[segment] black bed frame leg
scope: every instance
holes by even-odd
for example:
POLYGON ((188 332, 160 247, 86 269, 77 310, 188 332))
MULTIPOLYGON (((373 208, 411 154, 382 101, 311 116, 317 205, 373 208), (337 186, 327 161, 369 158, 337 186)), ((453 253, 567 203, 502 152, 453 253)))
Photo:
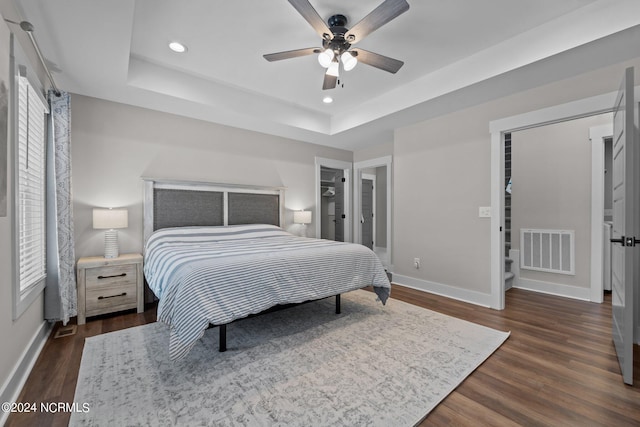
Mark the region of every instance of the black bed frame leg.
POLYGON ((339 294, 337 295, 336 296, 336 314, 341 314, 341 295, 339 294))
POLYGON ((227 350, 226 341, 226 324, 222 324, 224 325, 219 325, 219 352, 224 352, 227 350))

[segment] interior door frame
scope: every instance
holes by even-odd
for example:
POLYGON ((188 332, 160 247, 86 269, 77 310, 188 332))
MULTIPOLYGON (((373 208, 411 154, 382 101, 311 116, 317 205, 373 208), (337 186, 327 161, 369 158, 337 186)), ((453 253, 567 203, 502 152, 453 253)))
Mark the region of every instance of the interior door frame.
POLYGON ((339 169, 343 170, 345 180, 344 193, 344 242, 352 242, 352 236, 351 227, 352 216, 351 209, 352 205, 351 192, 352 168, 353 164, 349 162, 338 160, 319 157, 315 157, 315 171, 316 175, 315 190, 316 195, 315 222, 315 232, 316 238, 321 238, 321 205, 322 201, 321 182, 321 168, 324 167, 334 169, 339 169))
MULTIPOLYGON (((491 226, 490 234, 491 239, 491 299, 491 308, 503 310, 505 305, 504 262, 504 229, 505 225, 504 210, 505 203, 504 194, 505 185, 504 178, 504 134, 513 132, 590 116, 612 112, 616 97, 617 91, 518 115, 491 121, 489 125, 491 136, 491 226)), ((640 87, 635 87, 635 94, 637 100, 640 95, 640 87)))
MULTIPOLYGON (((393 271, 392 242, 391 238, 392 234, 392 155, 382 157, 358 162, 354 162, 354 187, 353 191, 354 195, 354 224, 360 224, 359 220, 361 200, 361 182, 364 169, 386 166, 386 185, 387 189, 386 196, 386 213, 387 217, 386 224, 386 236, 387 248, 386 246, 387 261, 389 265, 384 265, 393 271)), ((360 227, 356 226, 354 229, 354 242, 362 244, 361 237, 360 227)))
MULTIPOLYGON (((360 192, 362 187, 362 181, 367 180, 372 181, 373 188, 372 195, 372 225, 372 236, 373 246, 375 249, 375 243, 377 242, 376 235, 377 221, 376 202, 376 196, 377 182, 376 175, 367 173, 363 173, 360 179, 360 192)), ((363 226, 359 226, 355 226, 361 231, 363 226)), ((361 224, 361 220, 357 222, 361 224)), ((355 212, 355 213, 357 217, 357 212, 355 212)))
POLYGON ((591 127, 589 130, 589 138, 591 142, 592 165, 591 170, 592 174, 591 185, 591 265, 590 273, 591 279, 591 292, 590 301, 602 304, 604 288, 603 277, 603 252, 604 238, 603 225, 604 203, 604 154, 605 138, 613 136, 613 123, 591 127))

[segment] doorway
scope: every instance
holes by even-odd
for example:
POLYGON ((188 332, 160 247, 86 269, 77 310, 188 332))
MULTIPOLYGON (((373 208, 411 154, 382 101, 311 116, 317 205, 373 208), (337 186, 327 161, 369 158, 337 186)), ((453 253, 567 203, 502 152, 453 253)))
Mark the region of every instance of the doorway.
MULTIPOLYGON (((505 197, 505 254, 512 262, 511 266, 514 273, 514 287, 572 298, 599 302, 603 300, 602 282, 603 242, 592 235, 602 232, 604 219, 603 207, 596 215, 592 206, 596 202, 592 190, 592 182, 602 180, 604 168, 603 158, 592 158, 593 144, 597 144, 602 150, 603 142, 588 139, 590 129, 612 123, 612 114, 603 114, 538 126, 510 133, 511 144, 505 144, 505 169, 510 162, 512 171, 504 177, 512 181, 512 185, 506 184, 505 197), (506 241, 511 227, 511 248, 506 241), (598 226, 594 233, 592 225, 595 218, 598 226), (593 252, 598 252, 599 257, 592 259, 593 252)), ((604 193, 598 195, 599 200, 604 197, 604 193)), ((604 183, 600 183, 599 188, 603 188, 604 183)))
POLYGON ((354 163, 354 172, 355 181, 354 190, 354 242, 359 243, 371 248, 377 255, 384 267, 388 270, 392 270, 391 209, 392 185, 391 181, 392 173, 392 156, 383 157, 354 163))
POLYGON ((376 210, 376 193, 377 187, 375 170, 369 170, 362 174, 361 185, 361 213, 360 218, 361 240, 363 245, 373 250, 376 242, 376 223, 377 219, 376 210))
POLYGON ((320 171, 321 177, 320 181, 321 203, 321 211, 320 218, 321 234, 319 238, 337 241, 344 241, 344 180, 344 173, 342 169, 336 169, 322 166, 320 171))
MULTIPOLYGON (((505 202, 504 195, 506 184, 504 178, 504 164, 505 160, 504 145, 505 134, 517 131, 573 119, 611 112, 616 99, 616 93, 610 93, 532 112, 497 120, 490 123, 491 141, 491 231, 491 308, 504 310, 504 268, 505 251, 504 238, 505 219, 504 214, 505 202)), ((599 231, 600 239, 602 239, 602 230, 599 231)), ((640 92, 636 90, 636 98, 640 92)))
POLYGON ((316 232, 315 237, 338 241, 351 242, 351 194, 350 189, 352 164, 348 162, 317 157, 315 161, 316 167, 316 232))

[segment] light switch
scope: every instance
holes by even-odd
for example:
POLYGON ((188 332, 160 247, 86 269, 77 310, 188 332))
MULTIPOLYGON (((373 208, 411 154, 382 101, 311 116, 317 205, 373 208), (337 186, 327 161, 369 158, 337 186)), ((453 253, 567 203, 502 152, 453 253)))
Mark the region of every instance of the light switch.
POLYGON ((491 216, 491 207, 479 207, 479 217, 484 218, 490 218, 491 216))

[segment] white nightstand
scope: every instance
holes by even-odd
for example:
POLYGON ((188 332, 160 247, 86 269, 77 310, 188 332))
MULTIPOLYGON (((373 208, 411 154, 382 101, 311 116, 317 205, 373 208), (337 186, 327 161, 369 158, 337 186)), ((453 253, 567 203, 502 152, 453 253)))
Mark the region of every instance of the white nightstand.
POLYGON ((143 257, 139 254, 123 254, 116 258, 90 257, 79 258, 77 265, 78 325, 86 324, 86 317, 135 308, 139 314, 144 311, 143 278, 143 257))

